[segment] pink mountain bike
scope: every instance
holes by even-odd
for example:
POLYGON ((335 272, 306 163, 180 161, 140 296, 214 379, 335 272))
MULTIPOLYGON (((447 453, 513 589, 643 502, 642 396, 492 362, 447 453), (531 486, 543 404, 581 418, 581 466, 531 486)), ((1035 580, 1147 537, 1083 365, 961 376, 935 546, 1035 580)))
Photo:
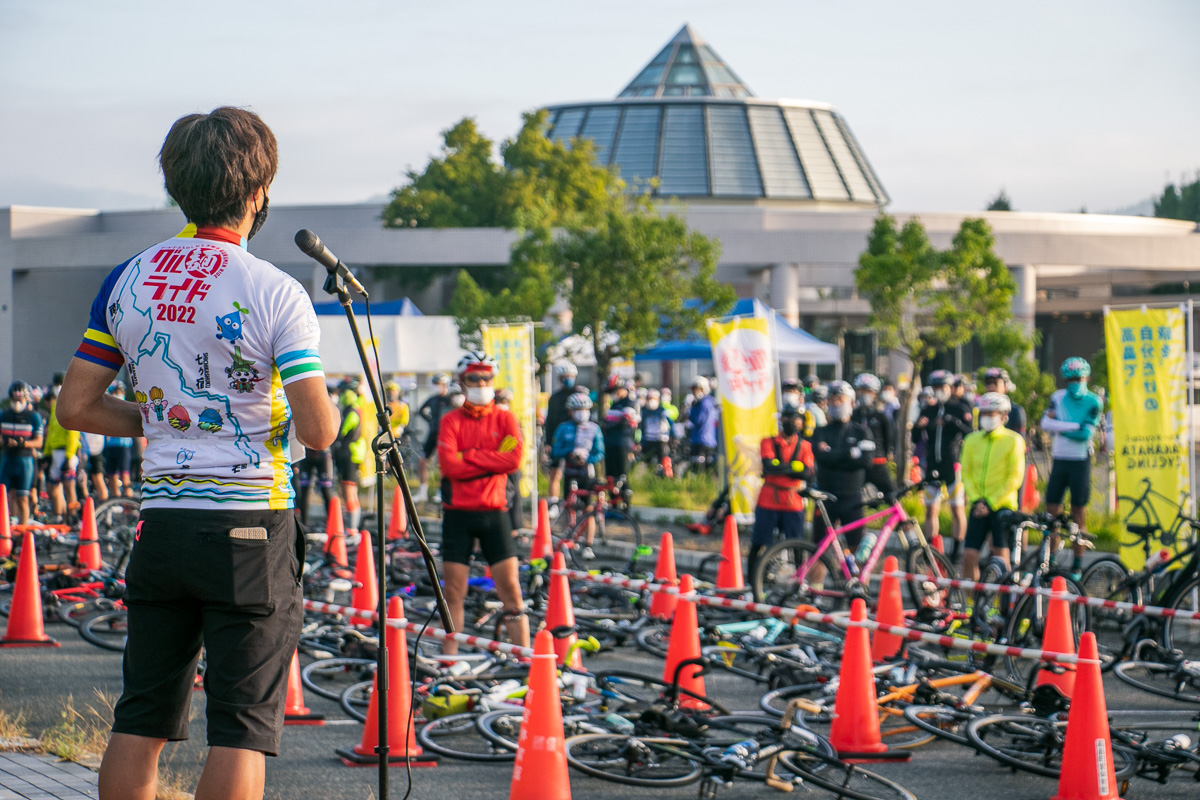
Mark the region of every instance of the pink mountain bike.
MULTIPOLYGON (((817 512, 825 519, 827 532, 819 543, 795 539, 778 541, 763 554, 751 579, 756 601, 787 607, 806 602, 827 611, 847 607, 854 597, 869 598, 870 577, 880 563, 893 531, 897 534, 904 553, 902 563, 906 572, 933 578, 954 578, 954 570, 948 559, 930 546, 919 525, 907 515, 898 498, 926 486, 926 481, 908 487, 881 510, 841 527, 833 527, 824 503, 837 498, 814 489, 805 489, 802 494, 813 501, 817 512), (883 526, 872 542, 869 528, 865 533, 857 554, 846 545, 844 534, 881 522, 883 526)), ((964 610, 965 597, 960 591, 940 588, 932 580, 911 580, 907 582, 911 606, 926 612, 964 610)), ((864 506, 877 507, 889 502, 881 497, 863 502, 864 506)))

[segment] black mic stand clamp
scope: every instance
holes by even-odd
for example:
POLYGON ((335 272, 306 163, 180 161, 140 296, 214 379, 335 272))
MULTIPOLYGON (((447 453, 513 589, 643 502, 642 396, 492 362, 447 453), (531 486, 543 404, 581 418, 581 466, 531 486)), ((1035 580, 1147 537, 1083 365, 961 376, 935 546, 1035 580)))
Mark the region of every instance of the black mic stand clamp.
MULTIPOLYGON (((386 646, 387 607, 386 582, 387 566, 384 522, 385 492, 384 486, 386 474, 392 474, 400 488, 406 512, 406 520, 423 555, 443 629, 450 633, 455 630, 442 590, 434 556, 427 543, 404 470, 397 443, 390 425, 389 410, 383 398, 358 330, 350 296, 342 277, 332 270, 323 285, 324 291, 337 297, 345 312, 375 407, 378 431, 372 443, 375 458, 377 499, 375 548, 378 601, 379 641, 376 674, 377 708, 381 710, 378 716, 378 743, 376 750, 379 766, 379 800, 387 800, 388 770, 390 755, 387 720, 388 696, 388 650, 386 646)), ((407 659, 407 652, 395 656, 407 659)), ((397 756, 396 761, 406 760, 397 756)))

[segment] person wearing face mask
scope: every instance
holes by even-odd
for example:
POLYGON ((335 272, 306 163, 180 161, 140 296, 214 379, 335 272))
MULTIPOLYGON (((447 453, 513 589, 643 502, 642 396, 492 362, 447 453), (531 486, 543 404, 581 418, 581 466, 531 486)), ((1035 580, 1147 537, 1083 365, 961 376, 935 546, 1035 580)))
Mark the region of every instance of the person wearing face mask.
POLYGON ((939 515, 943 485, 949 498, 952 520, 953 543, 950 557, 953 562, 961 560, 961 548, 966 526, 965 496, 960 478, 960 456, 962 441, 973 429, 973 407, 953 397, 954 376, 946 370, 937 370, 929 375, 929 385, 934 391, 933 401, 922 408, 914 427, 914 438, 923 444, 925 478, 941 481, 942 485, 927 486, 925 496, 926 513, 925 526, 926 536, 931 538, 939 532, 939 515))
POLYGON ((885 382, 879 395, 879 402, 881 409, 887 416, 894 426, 896 413, 900 408, 900 404, 897 393, 896 387, 890 382, 885 382))
MULTIPOLYGON (((1090 375, 1090 365, 1084 358, 1070 357, 1062 363, 1061 372, 1067 387, 1054 392, 1040 425, 1041 429, 1053 434, 1051 471, 1048 479, 1045 496, 1047 512, 1053 515, 1062 514, 1064 497, 1069 488, 1071 499, 1071 517, 1080 529, 1086 531, 1086 509, 1090 498, 1093 439, 1101 423, 1103 404, 1100 397, 1088 390, 1087 380, 1090 375)), ((1084 545, 1076 545, 1072 573, 1081 573, 1084 545)))
POLYGON ((656 474, 673 477, 673 470, 670 455, 670 446, 672 422, 667 411, 662 405, 660 390, 650 389, 647 393, 645 406, 642 408, 640 425, 642 453, 649 463, 653 464, 656 474))
POLYGON ((628 473, 636 443, 636 436, 640 419, 635 398, 631 394, 632 384, 619 382, 612 386, 613 400, 604 414, 601 425, 604 439, 606 476, 614 480, 620 479, 628 473))
POLYGON ((857 403, 851 417, 853 421, 863 426, 868 432, 875 446, 872 462, 867 473, 867 481, 888 498, 895 496, 896 488, 889 465, 889 459, 893 456, 894 438, 894 429, 891 421, 885 413, 878 408, 876 400, 882 384, 875 375, 864 373, 857 376, 854 381, 854 386, 857 396, 857 403))
POLYGON ((703 376, 695 376, 691 382, 692 404, 688 412, 689 439, 692 465, 696 468, 708 471, 716 471, 717 440, 717 431, 719 420, 719 414, 716 402, 711 393, 709 380, 703 376))
POLYGON ((19 524, 29 524, 31 511, 30 497, 35 476, 37 450, 43 445, 44 422, 31 403, 29 387, 24 381, 15 381, 9 388, 8 396, 9 406, 0 413, 0 435, 2 439, 2 449, 0 453, 0 480, 7 489, 8 495, 12 500, 19 524))
MULTIPOLYGON (((512 537, 506 499, 507 476, 521 466, 524 447, 517 418, 511 411, 495 405, 496 362, 484 351, 468 351, 458 363, 458 377, 465 389, 464 404, 442 416, 438 442, 438 457, 443 476, 443 557, 445 597, 457 630, 462 629, 472 554, 477 542, 491 570, 497 593, 502 603, 507 632, 514 643, 528 647, 529 631, 519 583, 515 541, 512 537)), ((457 643, 448 641, 443 644, 443 653, 457 653, 457 643)))
POLYGON ((801 539, 804 534, 804 502, 800 493, 813 474, 814 460, 810 443, 801 436, 803 413, 798 406, 785 403, 779 417, 779 434, 763 439, 760 444, 763 480, 755 510, 755 517, 746 573, 748 578, 753 579, 759 566, 761 556, 773 543, 777 531, 786 539, 801 539))
POLYGON ((961 454, 962 481, 970 508, 963 548, 962 578, 969 580, 978 580, 980 552, 990 535, 992 554, 1008 561, 1015 539, 1015 532, 1011 522, 1011 513, 1017 509, 1019 490, 1024 477, 1025 461, 1025 442, 1023 436, 1005 427, 1012 404, 1004 394, 989 392, 979 397, 978 404, 980 430, 965 437, 961 454))
MULTIPOLYGON (((553 370, 559 386, 549 397, 543 428, 544 442, 553 443, 558 426, 569 419, 569 413, 567 409, 567 401, 575 391, 578 371, 576 366, 568 361, 555 366, 553 370)), ((548 493, 548 503, 551 519, 556 518, 561 509, 559 500, 562 480, 561 470, 556 467, 550 451, 552 444, 546 444, 545 453, 550 462, 548 493)))
POLYGON ((826 411, 829 395, 829 390, 825 385, 817 383, 808 390, 805 408, 808 415, 812 417, 813 427, 819 429, 828 423, 826 411))
MULTIPOLYGON (((557 427, 551 449, 551 461, 561 472, 565 481, 586 492, 592 492, 596 484, 596 467, 605 457, 605 444, 599 425, 591 419, 593 403, 584 389, 567 398, 568 420, 557 427)), ((595 518, 589 516, 582 555, 586 560, 594 557, 591 548, 595 532, 595 518)), ((591 510, 590 505, 584 512, 591 510)))
MULTIPOLYGON (((862 519, 862 490, 865 484, 867 468, 872 464, 876 449, 867 428, 851 420, 855 401, 855 390, 845 381, 834 381, 829 385, 827 424, 814 432, 811 443, 816 469, 816 487, 835 497, 825 504, 830 520, 837 527, 862 519)), ((819 542, 827 532, 824 518, 819 514, 814 517, 813 530, 814 540, 819 542)), ((864 531, 860 528, 845 534, 846 542, 852 550, 857 550, 864 531)))
MULTIPOLYGON (((1008 396, 1015 388, 1006 369, 1002 368, 988 368, 983 374, 983 382, 986 392, 993 392, 1008 396)), ((1006 427, 1024 437, 1026 433, 1026 414, 1022 406, 1012 401, 1010 396, 1011 410, 1007 416, 1006 427)))
POLYGON ((418 414, 426 423, 426 437, 423 444, 422 457, 418 463, 418 490, 412 494, 414 503, 424 502, 428 500, 428 477, 430 461, 436 453, 440 421, 441 417, 451 408, 448 392, 451 381, 450 376, 444 373, 438 373, 430 377, 430 383, 434 393, 419 407, 418 414))

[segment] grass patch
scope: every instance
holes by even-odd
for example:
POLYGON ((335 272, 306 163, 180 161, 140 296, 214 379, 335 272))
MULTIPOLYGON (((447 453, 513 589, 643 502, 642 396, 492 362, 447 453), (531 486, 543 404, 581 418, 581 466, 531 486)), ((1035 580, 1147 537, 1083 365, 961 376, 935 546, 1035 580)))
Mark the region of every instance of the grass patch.
POLYGON ((661 508, 671 508, 695 511, 705 511, 719 491, 717 475, 700 472, 690 472, 679 478, 667 478, 654 475, 646 465, 638 464, 629 476, 629 484, 633 491, 633 504, 661 508))

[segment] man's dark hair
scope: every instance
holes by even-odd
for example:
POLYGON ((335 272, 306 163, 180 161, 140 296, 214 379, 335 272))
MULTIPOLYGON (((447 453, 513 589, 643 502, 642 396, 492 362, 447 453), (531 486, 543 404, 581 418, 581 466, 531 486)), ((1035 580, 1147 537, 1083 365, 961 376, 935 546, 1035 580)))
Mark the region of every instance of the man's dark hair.
POLYGON ((259 188, 269 186, 278 170, 277 143, 274 135, 258 115, 246 110, 230 107, 220 107, 208 114, 191 114, 174 122, 158 154, 166 190, 177 203, 189 221, 199 226, 228 226, 240 223, 246 212, 245 204, 259 188))

